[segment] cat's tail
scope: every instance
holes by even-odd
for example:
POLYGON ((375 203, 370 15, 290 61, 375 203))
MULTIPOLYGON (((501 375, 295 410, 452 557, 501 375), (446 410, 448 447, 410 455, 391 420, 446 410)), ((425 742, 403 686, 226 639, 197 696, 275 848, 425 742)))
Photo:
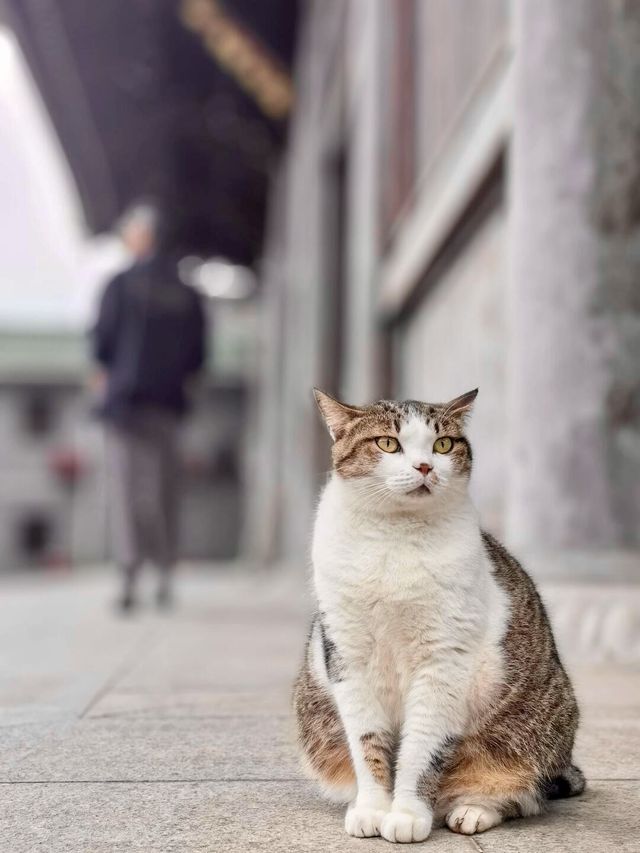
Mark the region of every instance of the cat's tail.
POLYGON ((579 795, 584 791, 586 783, 585 777, 580 769, 574 765, 570 765, 561 773, 549 781, 545 790, 545 795, 547 799, 560 799, 579 795))

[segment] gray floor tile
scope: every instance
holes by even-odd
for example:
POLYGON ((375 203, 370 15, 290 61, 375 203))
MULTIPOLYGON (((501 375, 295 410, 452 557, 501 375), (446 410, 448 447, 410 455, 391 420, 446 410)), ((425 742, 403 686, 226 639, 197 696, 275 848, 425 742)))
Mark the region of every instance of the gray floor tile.
POLYGON ((603 779, 640 779, 640 718, 618 720, 613 717, 609 719, 603 717, 595 719, 584 719, 578 732, 574 757, 588 778, 603 779))
MULTIPOLYGON (((128 853, 133 850, 148 853, 291 853, 363 853, 393 849, 381 839, 362 840, 350 838, 343 830, 343 809, 327 804, 314 795, 305 783, 273 783, 201 784, 34 785, 0 786, 0 836, 13 853, 31 853, 42 850, 48 853, 128 853)), ((472 841, 438 829, 423 847, 433 853, 472 853, 477 850, 472 841)))
POLYGON ((298 776, 298 761, 295 753, 293 729, 289 717, 249 717, 215 718, 200 720, 172 719, 86 719, 62 731, 50 731, 35 749, 28 749, 10 768, 0 767, 0 782, 106 780, 130 781, 143 780, 290 779, 298 776))
POLYGON ((484 853, 637 853, 640 848, 640 819, 638 805, 640 801, 640 783, 599 782, 591 784, 582 796, 552 803, 548 814, 542 817, 513 821, 475 837, 484 853))
POLYGON ((288 684, 276 689, 269 688, 249 690, 238 689, 231 691, 207 688, 178 690, 149 689, 145 692, 139 689, 123 690, 114 689, 103 696, 88 712, 88 718, 118 717, 137 718, 204 718, 214 716, 235 717, 239 715, 268 716, 289 714, 291 706, 291 690, 288 684))
MULTIPOLYGON (((0 599, 0 648, 13 650, 0 661, 0 852, 91 853, 222 851, 249 853, 389 850, 387 842, 353 840, 344 835, 342 809, 324 803, 299 776, 289 704, 291 683, 301 655, 306 629, 302 586, 228 575, 217 577, 184 577, 180 593, 181 603, 176 613, 161 617, 145 606, 131 621, 116 619, 107 605, 113 593, 113 578, 17 585, 0 599)), ((640 750, 640 675, 638 670, 601 666, 576 669, 574 677, 583 712, 576 756, 591 783, 584 797, 552 804, 546 817, 510 823, 470 840, 439 830, 420 848, 438 853, 574 853, 628 853, 639 850, 640 750)))

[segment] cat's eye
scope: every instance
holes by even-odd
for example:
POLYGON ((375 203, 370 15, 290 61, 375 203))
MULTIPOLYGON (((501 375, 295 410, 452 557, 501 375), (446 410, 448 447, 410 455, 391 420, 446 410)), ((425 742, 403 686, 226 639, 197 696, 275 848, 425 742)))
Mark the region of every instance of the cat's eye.
POLYGON ((381 437, 376 439, 376 443, 378 447, 382 450, 387 453, 394 453, 400 450, 400 445, 397 439, 393 437, 381 437))
POLYGON ((435 442, 433 448, 436 453, 444 454, 449 453, 453 446, 453 442, 451 438, 447 437, 439 437, 435 442))

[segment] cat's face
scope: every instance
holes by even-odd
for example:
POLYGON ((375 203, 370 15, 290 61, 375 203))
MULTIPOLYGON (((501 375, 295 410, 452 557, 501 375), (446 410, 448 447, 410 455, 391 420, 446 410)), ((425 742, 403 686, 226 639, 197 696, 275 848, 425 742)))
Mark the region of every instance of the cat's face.
POLYGON ((477 394, 477 389, 444 404, 430 404, 414 401, 398 402, 382 401, 363 407, 348 406, 319 391, 314 391, 316 399, 334 442, 332 452, 334 470, 342 478, 351 482, 370 506, 426 507, 466 488, 471 469, 472 456, 470 446, 464 434, 464 424, 477 394))

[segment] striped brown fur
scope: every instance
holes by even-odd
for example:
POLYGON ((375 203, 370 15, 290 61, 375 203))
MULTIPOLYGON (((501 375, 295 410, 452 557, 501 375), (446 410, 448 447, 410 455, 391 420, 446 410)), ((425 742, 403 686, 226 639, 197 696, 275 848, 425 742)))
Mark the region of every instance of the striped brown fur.
MULTIPOLYGON (((579 718, 578 707, 570 681, 559 659, 546 611, 532 581, 519 564, 497 540, 485 532, 483 538, 498 582, 508 594, 511 605, 511 617, 503 643, 506 670, 503 690, 483 719, 476 721, 476 733, 464 739, 443 776, 440 797, 444 804, 482 794, 508 801, 525 794, 541 805, 553 780, 563 778, 571 769, 571 755, 579 718), (535 667, 530 666, 528 661, 535 661, 535 667)), ((573 788, 567 794, 579 793, 585 785, 579 770, 573 788)))
POLYGON ((298 734, 299 744, 312 776, 331 788, 345 790, 355 785, 355 775, 344 728, 335 704, 329 693, 314 679, 309 669, 307 657, 294 686, 293 704, 298 724, 298 734))
POLYGON ((393 736, 386 732, 369 732, 361 736, 364 757, 371 770, 372 776, 391 793, 393 781, 393 768, 395 749, 395 744, 393 736))
MULTIPOLYGON (((420 793, 426 800, 438 801, 441 814, 457 800, 484 795, 502 802, 506 816, 516 816, 520 809, 511 803, 526 793, 531 802, 540 805, 550 796, 567 796, 582 792, 584 777, 571 763, 571 755, 579 714, 571 683, 559 659, 545 609, 533 583, 519 565, 493 537, 485 532, 484 541, 498 580, 510 597, 512 615, 503 644, 507 669, 503 691, 484 718, 475 722, 475 731, 446 753, 442 766, 425 773, 420 784, 420 793), (535 669, 527 666, 530 659, 537 661, 535 669)), ((328 692, 314 680, 305 661, 296 683, 294 701, 301 747, 314 774, 328 785, 349 786, 354 784, 355 778, 345 733, 336 707, 328 692)), ((388 733, 370 733, 365 736, 365 752, 377 778, 391 788, 396 746, 388 733)))
MULTIPOLYGON (((579 717, 578 708, 570 681, 559 659, 545 609, 533 583, 517 562, 493 537, 485 532, 484 540, 497 579, 510 597, 512 614, 503 643, 506 667, 503 690, 483 719, 476 720, 473 733, 445 751, 438 766, 425 772, 419 785, 421 797, 437 803, 441 815, 456 801, 485 795, 500 801, 506 816, 515 816, 521 812, 513 803, 524 795, 540 807, 548 796, 567 796, 580 793, 584 786, 582 774, 571 763, 571 754, 579 717), (537 661, 534 669, 528 665, 529 659, 537 661)), ((300 745, 314 774, 328 785, 343 786, 353 785, 355 778, 345 733, 336 707, 328 692, 313 679, 306 658, 295 685, 294 706, 297 717, 300 745)), ((366 757, 376 777, 391 790, 396 747, 391 734, 371 732, 362 737, 366 757)))

